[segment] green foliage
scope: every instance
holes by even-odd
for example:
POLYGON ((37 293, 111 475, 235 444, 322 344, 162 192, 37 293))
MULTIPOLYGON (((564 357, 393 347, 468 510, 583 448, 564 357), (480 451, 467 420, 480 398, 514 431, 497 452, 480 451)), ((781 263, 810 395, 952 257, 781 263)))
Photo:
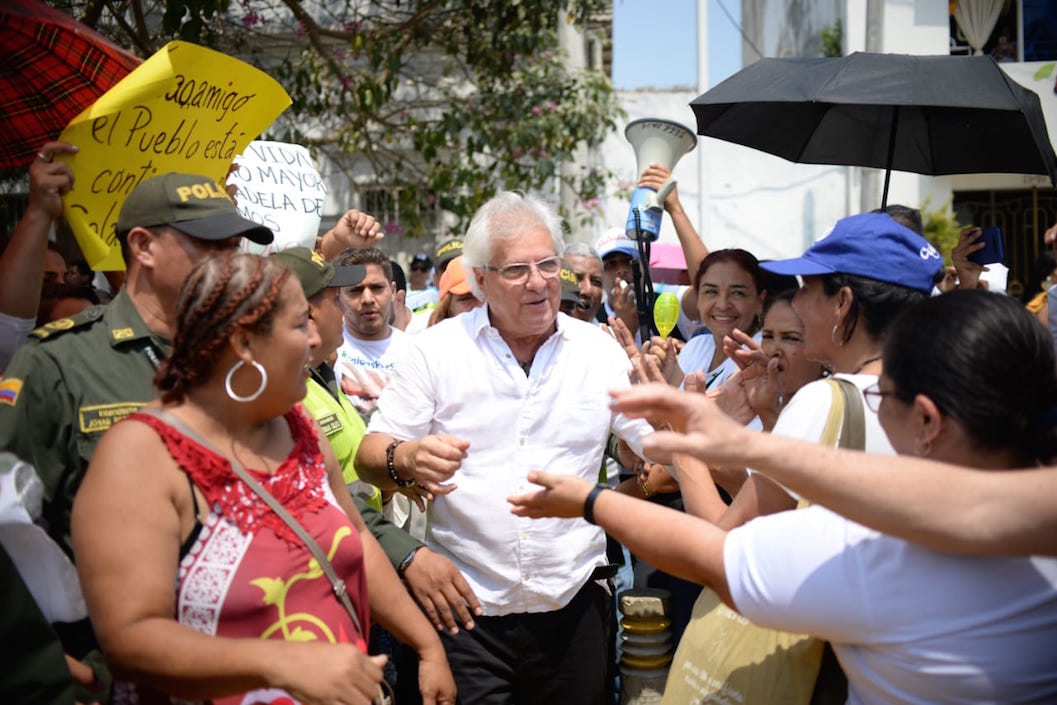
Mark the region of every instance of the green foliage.
POLYGON ((841 19, 837 18, 832 26, 822 28, 821 34, 823 57, 836 58, 843 56, 843 44, 842 39, 843 31, 841 19))
POLYGON ((934 209, 930 209, 930 199, 926 198, 920 208, 925 238, 939 251, 947 265, 951 265, 951 250, 957 243, 962 226, 958 224, 952 208, 952 203, 950 199, 934 209))
POLYGON ((273 75, 290 94, 293 104, 269 131, 272 138, 301 143, 334 158, 350 176, 373 173, 373 184, 393 188, 403 203, 399 226, 409 233, 419 233, 418 206, 435 205, 454 215, 461 230, 479 205, 500 189, 553 191, 558 183, 572 189, 581 205, 566 218, 583 221, 596 215, 592 209, 611 174, 574 163, 578 147, 600 143, 621 115, 609 79, 598 71, 569 70, 558 42, 560 18, 579 24, 608 7, 606 0, 575 0, 567 4, 540 0, 332 0, 167 0, 127 0, 122 7, 136 6, 147 17, 156 19, 151 32, 139 32, 126 21, 102 13, 96 27, 125 46, 155 50, 174 37, 197 42, 254 63, 273 75))

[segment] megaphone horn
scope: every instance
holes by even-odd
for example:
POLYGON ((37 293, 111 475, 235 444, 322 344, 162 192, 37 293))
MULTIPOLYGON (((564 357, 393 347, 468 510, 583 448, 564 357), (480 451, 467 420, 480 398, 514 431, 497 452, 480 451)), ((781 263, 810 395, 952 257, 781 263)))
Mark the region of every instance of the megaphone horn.
MULTIPOLYGON (((641 174, 651 163, 662 164, 671 172, 680 158, 696 146, 696 137, 690 129, 676 122, 657 118, 646 118, 633 121, 626 126, 625 136, 635 149, 637 165, 637 174, 641 174)), ((652 242, 658 238, 664 199, 674 186, 674 180, 669 180, 659 193, 652 188, 641 186, 634 191, 625 228, 628 237, 652 242)))
POLYGON ((626 126, 625 136, 635 150, 638 175, 652 163, 663 164, 668 170, 673 170, 675 165, 682 156, 695 148, 697 142, 696 137, 690 129, 678 123, 663 119, 647 118, 633 121, 626 126))

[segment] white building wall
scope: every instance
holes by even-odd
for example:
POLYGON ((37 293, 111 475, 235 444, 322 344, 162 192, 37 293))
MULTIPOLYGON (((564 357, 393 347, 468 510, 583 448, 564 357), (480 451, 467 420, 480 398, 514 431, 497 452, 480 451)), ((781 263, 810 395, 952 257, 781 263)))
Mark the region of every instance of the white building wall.
MULTIPOLYGON (((860 211, 860 187, 862 168, 796 164, 752 149, 700 136, 697 148, 679 161, 674 171, 683 205, 709 248, 742 247, 765 259, 798 255, 837 219, 860 211)), ((938 0, 886 0, 884 11, 884 49, 887 53, 946 54, 948 46, 947 4, 938 0)), ((628 197, 637 177, 635 157, 621 127, 602 144, 600 152, 603 164, 619 176, 603 203, 604 220, 590 233, 574 233, 575 237, 597 238, 605 226, 623 226, 627 215, 628 197)), ((696 96, 690 91, 639 91, 618 93, 628 122, 640 118, 663 118, 682 123, 696 132, 696 122, 688 103, 696 96)), ((928 177, 897 172, 892 175, 888 202, 919 206, 928 198, 934 208, 951 198, 952 186, 977 177, 928 177)), ((866 0, 846 0, 843 20, 846 52, 861 51, 865 45, 866 0)), ((761 28, 763 45, 776 42, 780 31, 770 25, 781 20, 781 0, 743 0, 765 12, 761 28)), ((677 242, 667 216, 662 226, 661 242, 677 242)), ((879 179, 873 207, 880 206, 883 173, 879 179)), ((707 22, 699 21, 699 38, 707 35, 707 22)), ((1018 184, 1031 177, 1008 177, 1018 184)))

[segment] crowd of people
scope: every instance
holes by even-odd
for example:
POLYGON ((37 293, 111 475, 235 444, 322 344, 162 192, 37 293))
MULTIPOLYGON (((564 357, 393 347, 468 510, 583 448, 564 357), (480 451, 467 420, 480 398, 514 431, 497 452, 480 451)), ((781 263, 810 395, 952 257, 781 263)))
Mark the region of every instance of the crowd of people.
MULTIPOLYGON (((4 702, 417 703, 610 705, 619 699, 616 597, 630 586, 668 588, 677 652, 663 702, 812 703, 1048 702, 1057 700, 1057 517, 1052 498, 1057 479, 1057 307, 1051 254, 1025 303, 980 287, 979 227, 962 231, 949 273, 911 208, 843 217, 798 258, 765 262, 743 249, 708 250, 671 188, 663 204, 685 254, 685 282, 644 288, 640 244, 614 229, 592 244, 567 242, 556 207, 538 196, 502 191, 481 206, 464 234, 410 257, 409 276, 377 246, 382 231, 373 216, 350 209, 316 244, 261 256, 239 252, 241 238, 268 245, 273 232, 239 215, 234 201, 204 175, 169 173, 143 180, 125 199, 116 222, 125 276, 99 278, 83 262, 61 263, 48 235, 74 177, 54 156, 77 148, 51 141, 30 168, 30 204, 0 258, 0 560, 7 602, 0 625, 5 642, 21 644, 0 681, 4 702), (661 293, 674 295, 680 314, 670 336, 650 335, 642 317, 661 293), (741 655, 748 631, 776 648, 755 662, 741 655), (12 535, 37 547, 13 552, 12 535)), ((671 177, 668 168, 651 164, 638 183, 659 190, 671 177)))

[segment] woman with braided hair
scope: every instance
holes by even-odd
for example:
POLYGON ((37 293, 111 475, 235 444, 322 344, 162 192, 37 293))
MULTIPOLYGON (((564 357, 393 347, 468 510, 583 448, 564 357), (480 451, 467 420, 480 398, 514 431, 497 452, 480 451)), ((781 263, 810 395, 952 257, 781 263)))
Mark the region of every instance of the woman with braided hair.
POLYGON ((411 599, 351 502, 331 447, 298 404, 305 394, 311 350, 320 343, 300 283, 276 260, 232 252, 206 260, 193 271, 183 289, 172 356, 160 365, 155 381, 162 398, 111 428, 100 444, 75 502, 73 538, 86 601, 99 642, 115 675, 114 701, 151 703, 196 700, 217 703, 371 703, 377 696, 385 658, 367 656, 363 637, 371 616, 421 655, 419 679, 424 703, 454 703, 455 687, 440 640, 411 599), (333 567, 338 587, 334 589, 295 525, 306 530, 333 567), (251 486, 260 483, 293 520, 281 518, 251 486), (342 586, 350 601, 335 595, 342 586))

